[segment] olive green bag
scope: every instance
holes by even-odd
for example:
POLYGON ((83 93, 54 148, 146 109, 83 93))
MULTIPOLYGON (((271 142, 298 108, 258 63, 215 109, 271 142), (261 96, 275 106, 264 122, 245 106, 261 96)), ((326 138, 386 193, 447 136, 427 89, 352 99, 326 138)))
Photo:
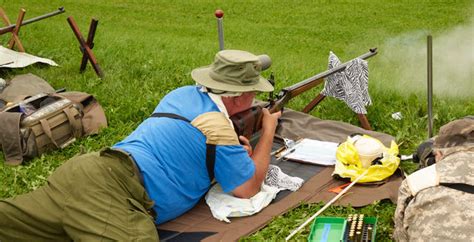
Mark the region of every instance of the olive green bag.
POLYGON ((12 165, 17 165, 21 164, 24 158, 29 159, 40 155, 49 150, 60 149, 65 147, 72 143, 78 138, 88 134, 97 133, 100 127, 106 127, 107 124, 103 110, 94 98, 90 94, 76 92, 59 94, 55 93, 42 93, 33 96, 9 106, 0 113, 0 121, 2 124, 0 127, 0 140, 7 164, 12 165), (84 118, 86 122, 86 127, 83 123, 84 118), (67 97, 74 99, 74 101, 67 97))
POLYGON ((32 158, 54 148, 63 148, 72 143, 77 138, 82 137, 82 111, 80 106, 75 104, 70 100, 55 94, 38 94, 22 101, 10 106, 4 110, 2 117, 8 117, 0 120, 5 121, 0 129, 2 133, 9 133, 7 139, 2 140, 3 149, 7 163, 13 165, 17 165, 21 163, 23 158, 32 158))
POLYGON ((100 128, 107 127, 107 122, 104 111, 98 102, 92 95, 81 92, 59 92, 54 90, 46 81, 30 73, 28 74, 18 75, 8 81, 8 85, 0 92, 0 100, 5 106, 0 108, 0 149, 3 151, 7 165, 20 165, 24 159, 29 159, 40 155, 49 150, 63 148, 75 141, 79 137, 98 133, 100 128))

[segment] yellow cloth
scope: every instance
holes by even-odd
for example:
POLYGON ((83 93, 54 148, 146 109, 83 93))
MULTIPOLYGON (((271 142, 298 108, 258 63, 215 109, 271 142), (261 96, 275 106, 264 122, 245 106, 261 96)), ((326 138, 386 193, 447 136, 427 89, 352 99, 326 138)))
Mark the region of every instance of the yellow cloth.
POLYGON ((370 171, 362 178, 360 179, 358 183, 364 183, 380 181, 392 175, 398 167, 401 159, 397 156, 399 152, 397 144, 392 140, 390 148, 385 147, 379 140, 366 135, 363 136, 374 139, 383 146, 383 158, 380 159, 381 164, 376 164, 372 165, 367 168, 363 168, 357 150, 354 145, 354 140, 350 137, 337 148, 336 155, 336 163, 333 175, 338 175, 343 178, 350 178, 352 182, 367 169, 370 171))

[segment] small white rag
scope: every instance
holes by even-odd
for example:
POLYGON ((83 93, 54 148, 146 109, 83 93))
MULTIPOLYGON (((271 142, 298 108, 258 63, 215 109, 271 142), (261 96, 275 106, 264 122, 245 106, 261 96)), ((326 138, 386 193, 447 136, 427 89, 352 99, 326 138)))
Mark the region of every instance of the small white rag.
POLYGON ((216 184, 210 189, 205 198, 207 203, 211 210, 212 214, 216 219, 230 223, 229 217, 240 217, 252 215, 260 211, 268 205, 276 196, 279 191, 289 189, 287 190, 296 191, 303 185, 304 180, 298 177, 292 177, 282 172, 278 166, 270 165, 264 183, 262 184, 261 191, 249 199, 244 199, 238 198, 229 193, 224 193, 220 185, 216 184))

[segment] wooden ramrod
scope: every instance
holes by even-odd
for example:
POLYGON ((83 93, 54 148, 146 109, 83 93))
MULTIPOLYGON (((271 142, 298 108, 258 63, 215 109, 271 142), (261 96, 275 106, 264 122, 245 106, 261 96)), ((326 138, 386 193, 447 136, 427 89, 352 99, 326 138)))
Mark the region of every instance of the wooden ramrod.
MULTIPOLYGON (((263 107, 269 109, 270 113, 278 112, 293 98, 305 92, 322 83, 326 77, 338 72, 342 71, 353 61, 351 60, 336 67, 332 68, 288 87, 282 89, 276 97, 270 100, 268 104, 263 107)), ((233 123, 237 135, 241 135, 246 137, 249 139, 256 133, 260 131, 262 127, 262 118, 263 114, 261 105, 256 105, 247 110, 237 113, 230 117, 233 123)), ((356 58, 365 60, 377 54, 377 48, 373 48, 366 53, 356 58)))

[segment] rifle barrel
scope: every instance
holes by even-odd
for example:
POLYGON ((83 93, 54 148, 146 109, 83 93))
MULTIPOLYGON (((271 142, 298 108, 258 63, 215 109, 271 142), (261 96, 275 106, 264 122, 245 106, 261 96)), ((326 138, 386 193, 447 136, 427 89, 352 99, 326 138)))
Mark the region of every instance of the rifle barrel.
MULTIPOLYGON (((56 11, 50 13, 39 16, 26 20, 21 23, 21 26, 23 26, 40 20, 54 16, 65 12, 64 6, 57 9, 56 11)), ((14 24, 1 28, 0 29, 0 34, 3 34, 7 32, 11 32, 16 26, 16 24, 14 24)))
MULTIPOLYGON (((287 92, 298 89, 307 85, 311 85, 313 84, 315 85, 321 83, 319 82, 312 83, 316 80, 325 78, 333 74, 343 70, 349 65, 352 60, 347 62, 346 62, 335 67, 329 70, 327 70, 314 76, 304 80, 289 87, 284 88, 282 91, 286 93, 287 92)), ((358 58, 364 60, 369 58, 377 54, 377 48, 373 48, 368 52, 356 58, 358 58)))

